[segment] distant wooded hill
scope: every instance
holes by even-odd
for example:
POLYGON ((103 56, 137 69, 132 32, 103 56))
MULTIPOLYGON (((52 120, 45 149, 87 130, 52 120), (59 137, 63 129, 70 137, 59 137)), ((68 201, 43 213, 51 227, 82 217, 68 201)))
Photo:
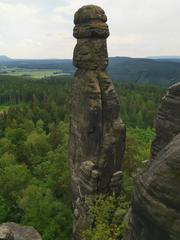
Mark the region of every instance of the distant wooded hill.
POLYGON ((114 57, 116 58, 110 58, 109 71, 110 74, 113 79, 114 80, 124 82, 143 83, 156 84, 160 84, 169 85, 180 81, 180 62, 173 62, 172 60, 168 61, 168 59, 158 59, 154 60, 150 59, 138 58, 114 57))
POLYGON ((0 62, 8 61, 13 60, 7 56, 3 55, 0 55, 0 62))
MULTIPOLYGON (((180 58, 157 58, 151 59, 147 58, 139 58, 117 57, 113 57, 109 59, 109 65, 108 70, 110 75, 114 81, 122 82, 126 82, 150 84, 158 84, 169 85, 180 81, 180 58)), ((5 56, 1 56, 5 59, 0 58, 0 66, 4 65, 8 67, 24 68, 29 69, 60 69, 67 73, 73 74, 75 70, 72 64, 72 60, 67 59, 63 60, 56 59, 36 60, 13 60, 5 56)))
POLYGON ((152 57, 148 57, 146 58, 160 61, 169 61, 176 62, 180 62, 180 56, 150 56, 152 57))

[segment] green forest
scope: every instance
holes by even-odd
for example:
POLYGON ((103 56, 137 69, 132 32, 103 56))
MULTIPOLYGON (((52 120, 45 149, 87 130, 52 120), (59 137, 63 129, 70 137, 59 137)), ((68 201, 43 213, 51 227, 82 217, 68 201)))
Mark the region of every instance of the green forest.
MULTIPOLYGON (((0 223, 12 221, 26 225, 34 226, 38 230, 42 236, 43 240, 71 240, 72 224, 72 216, 70 182, 68 159, 69 105, 72 79, 69 77, 51 77, 38 80, 15 76, 0 76, 0 223)), ((164 87, 156 85, 121 84, 116 82, 115 87, 120 100, 120 108, 121 116, 127 127, 127 146, 123 165, 124 177, 124 202, 123 206, 118 206, 121 210, 122 217, 126 212, 131 196, 133 185, 133 180, 139 168, 143 167, 149 157, 150 145, 154 135, 153 123, 160 101, 166 90, 164 87)), ((91 214, 95 214, 97 221, 97 227, 93 233, 93 239, 91 230, 84 233, 85 239, 91 239, 93 240, 104 239, 99 232, 106 233, 106 222, 102 225, 102 217, 105 222, 108 218, 108 212, 114 207, 114 201, 113 196, 109 199, 99 199, 101 207, 103 202, 107 208, 107 212, 97 210, 97 206, 92 206, 91 214)), ((117 230, 113 224, 113 233, 121 234, 123 226, 117 230)), ((111 236, 110 232, 107 233, 111 236)))

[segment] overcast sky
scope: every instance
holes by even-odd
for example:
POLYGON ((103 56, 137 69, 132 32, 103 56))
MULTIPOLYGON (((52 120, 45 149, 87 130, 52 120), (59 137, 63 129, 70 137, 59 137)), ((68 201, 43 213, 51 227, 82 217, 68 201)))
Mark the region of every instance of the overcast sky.
POLYGON ((158 55, 159 56, 168 55, 175 56, 180 55, 180 0, 89 0, 0 0, 0 55, 7 55, 13 58, 71 58, 73 50, 76 40, 72 38, 73 22, 73 16, 75 11, 83 5, 94 4, 101 6, 105 11, 108 17, 108 22, 111 34, 108 40, 108 48, 110 56, 122 56, 141 57, 158 55))

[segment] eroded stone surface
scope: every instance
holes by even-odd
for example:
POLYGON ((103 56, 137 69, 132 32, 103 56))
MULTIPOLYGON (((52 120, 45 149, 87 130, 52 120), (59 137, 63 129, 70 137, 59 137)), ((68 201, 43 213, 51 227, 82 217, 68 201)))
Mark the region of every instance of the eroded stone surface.
POLYGON ((75 14, 74 21, 75 25, 73 33, 74 37, 77 38, 77 43, 74 52, 73 61, 75 66, 80 69, 87 70, 105 70, 108 64, 108 55, 107 50, 106 39, 109 35, 108 25, 106 24, 107 18, 104 12, 100 7, 93 5, 88 5, 79 9, 75 14))
POLYGON ((5 240, 42 240, 42 239, 39 233, 32 227, 26 226, 22 226, 18 224, 14 223, 10 222, 12 223, 5 223, 1 225, 0 226, 0 239, 5 240))
POLYGON ((156 131, 157 135, 152 145, 152 157, 150 162, 137 179, 133 194, 132 205, 132 210, 129 216, 130 229, 124 237, 124 240, 128 239, 129 240, 179 240, 180 238, 180 159, 180 83, 178 83, 169 88, 168 92, 163 99, 156 121, 156 131))
POLYGON ((151 151, 151 159, 152 161, 156 157, 160 150, 164 148, 173 138, 175 136, 179 133, 180 133, 180 83, 179 83, 172 85, 168 90, 167 94, 163 97, 161 105, 159 109, 155 124, 156 133, 156 137, 152 144, 151 151))
POLYGON ((158 240, 162 239, 165 240, 179 240, 180 238, 180 169, 180 133, 159 153, 153 164, 139 177, 134 191, 132 204, 132 221, 133 231, 132 231, 129 239, 134 240, 138 239, 141 240, 151 240, 149 239, 158 240))
POLYGON ((1 225, 0 226, 0 240, 14 240, 14 238, 12 232, 7 226, 1 225))
POLYGON ((75 221, 74 222, 74 239, 80 239, 81 232, 90 224, 87 219, 86 212, 85 198, 95 196, 102 193, 108 194, 113 191, 119 194, 121 187, 122 174, 121 170, 121 166, 125 145, 125 127, 122 121, 119 117, 119 101, 111 80, 105 70, 108 63, 108 57, 107 52, 106 39, 109 35, 109 31, 106 22, 107 18, 103 10, 99 7, 92 5, 80 8, 75 15, 75 21, 74 35, 77 39, 77 44, 74 51, 74 64, 78 69, 75 74, 72 90, 71 111, 70 140, 70 161, 72 181, 72 195, 75 221))
POLYGON ((85 24, 89 22, 96 21, 100 21, 105 23, 107 20, 107 18, 104 11, 101 7, 94 5, 87 5, 82 7, 75 13, 74 20, 74 24, 76 25, 81 24, 85 24))

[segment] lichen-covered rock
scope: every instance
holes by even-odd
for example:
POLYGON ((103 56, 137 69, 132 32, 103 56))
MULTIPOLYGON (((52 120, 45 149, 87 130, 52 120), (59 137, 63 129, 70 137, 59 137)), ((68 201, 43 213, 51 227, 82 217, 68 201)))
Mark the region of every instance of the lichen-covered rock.
POLYGON ((14 238, 12 232, 7 226, 1 225, 0 226, 0 239, 3 240, 14 240, 14 238))
POLYGON ((106 24, 107 18, 104 12, 100 7, 93 5, 88 5, 81 8, 76 12, 74 20, 75 25, 73 34, 76 39, 77 37, 77 43, 74 52, 73 61, 75 66, 80 69, 87 70, 103 70, 107 67, 108 61, 108 55, 107 50, 106 39, 109 35, 108 25, 106 24))
POLYGON ((119 117, 119 101, 111 80, 105 70, 108 63, 108 57, 107 52, 106 39, 109 35, 109 31, 106 22, 107 18, 104 12, 99 6, 89 5, 79 9, 75 15, 75 21, 74 35, 77 39, 77 44, 74 51, 74 64, 78 69, 75 74, 72 90, 71 109, 70 138, 70 143, 69 147, 70 153, 70 160, 72 183, 72 195, 75 221, 74 222, 74 239, 79 240, 81 233, 89 224, 86 213, 85 197, 93 197, 99 194, 103 193, 107 194, 113 192, 119 193, 121 189, 122 174, 121 170, 121 166, 125 145, 125 127, 122 121, 119 117))
POLYGON ((88 5, 81 7, 75 14, 74 19, 74 23, 75 25, 82 24, 86 24, 87 22, 91 22, 100 21, 105 23, 107 20, 107 18, 104 11, 101 7, 94 5, 88 5))
POLYGON ((1 225, 0 226, 0 239, 5 240, 42 240, 42 239, 39 233, 32 227, 26 226, 22 226, 18 224, 14 223, 10 222, 12 223, 5 223, 1 225))
POLYGON ((100 69, 98 70, 103 70, 107 67, 108 63, 108 58, 105 39, 97 39, 99 40, 93 39, 92 40, 86 39, 79 39, 77 44, 74 50, 74 56, 73 61, 75 66, 80 69, 87 70, 95 70, 100 69))
POLYGON ((175 136, 179 133, 180 133, 180 83, 179 83, 172 85, 168 90, 167 94, 163 97, 162 101, 156 120, 155 124, 156 132, 156 137, 152 144, 151 151, 151 160, 154 160, 157 155, 161 149, 163 149, 173 138, 175 136))

